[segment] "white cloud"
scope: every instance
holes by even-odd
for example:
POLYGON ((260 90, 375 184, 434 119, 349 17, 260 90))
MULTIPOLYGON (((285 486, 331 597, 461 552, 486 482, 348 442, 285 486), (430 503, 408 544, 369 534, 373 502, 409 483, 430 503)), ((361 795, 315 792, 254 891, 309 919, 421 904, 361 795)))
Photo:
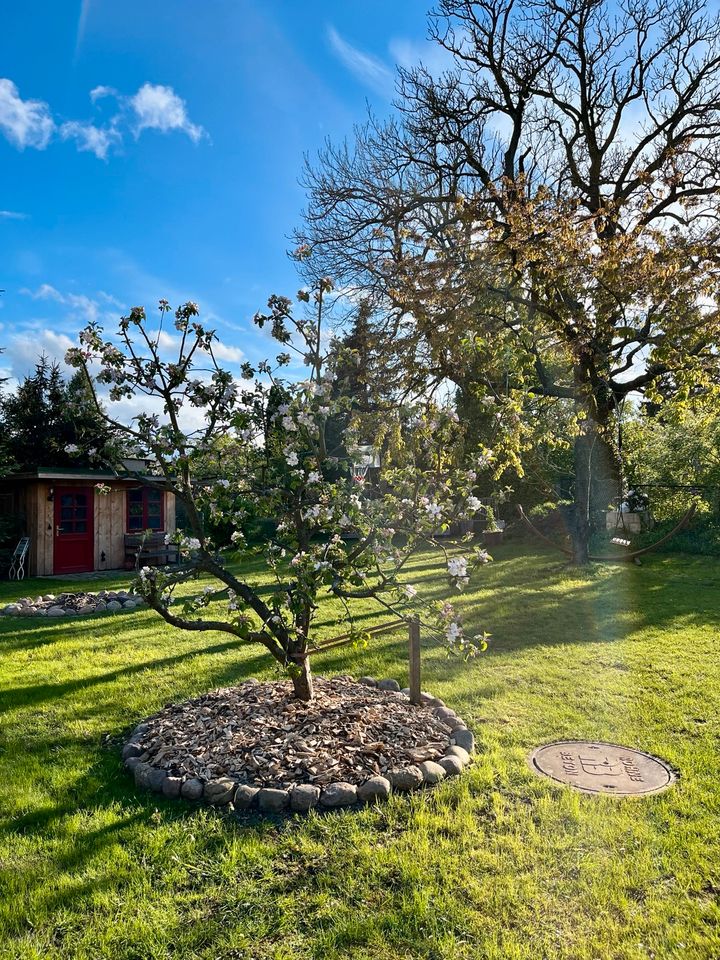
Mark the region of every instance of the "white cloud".
POLYGON ((174 91, 171 87, 158 84, 144 83, 129 101, 130 105, 136 116, 135 133, 136 137, 145 129, 157 130, 163 133, 177 130, 185 133, 195 142, 199 141, 204 133, 203 128, 192 123, 188 116, 185 102, 174 91))
POLYGON ((394 76, 392 70, 380 60, 374 56, 364 52, 345 41, 331 25, 328 29, 328 37, 332 50, 346 67, 363 83, 383 96, 390 98, 394 91, 394 76))
POLYGON ((125 310, 125 304, 113 295, 101 290, 97 295, 100 300, 108 304, 121 310, 125 310))
MULTIPOLYGON (((43 284, 34 291, 27 288, 20 289, 20 293, 29 296, 34 300, 52 301, 68 307, 70 316, 85 323, 96 322, 100 319, 103 309, 99 301, 83 294, 63 293, 49 284, 43 284)), ((109 295, 102 293, 99 297, 107 302, 113 302, 114 298, 109 295)))
MULTIPOLYGON (((149 397, 142 394, 116 401, 110 401, 106 388, 98 391, 99 397, 111 417, 121 423, 130 424, 134 418, 141 414, 157 414, 161 424, 168 422, 163 399, 155 396, 149 397)), ((189 433, 203 429, 206 425, 203 409, 184 405, 180 412, 179 418, 181 429, 189 433)))
POLYGON ((28 219, 28 214, 20 212, 14 211, 4 210, 0 210, 0 219, 15 220, 23 220, 28 219))
POLYGON ((63 296, 58 290, 51 285, 44 283, 37 290, 33 291, 27 288, 21 288, 20 293, 29 296, 35 300, 53 300, 57 302, 63 302, 63 296))
MULTIPOLYGON (((212 352, 216 360, 223 362, 234 363, 241 363, 245 358, 245 354, 240 348, 214 340, 212 346, 212 352)), ((165 331, 161 331, 157 339, 162 350, 169 351, 177 351, 180 344, 180 337, 171 335, 165 331)))
MULTIPOLYGON (((11 80, 0 78, 0 133, 21 151, 28 146, 44 151, 57 131, 63 141, 73 141, 80 152, 88 152, 105 161, 113 148, 122 144, 124 131, 131 130, 137 140, 143 130, 154 130, 162 133, 183 132, 196 144, 206 133, 203 128, 190 120, 185 101, 169 86, 145 82, 133 96, 124 96, 110 86, 98 85, 89 92, 93 104, 104 98, 113 98, 117 101, 115 113, 107 124, 99 125, 83 120, 67 120, 61 123, 54 119, 49 105, 41 100, 22 100, 15 84, 11 80)), ((9 211, 0 212, 0 217, 13 217, 9 211)))
POLYGON ((117 130, 113 125, 103 128, 97 127, 89 123, 78 121, 70 121, 62 124, 60 128, 60 135, 65 140, 71 139, 76 141, 78 151, 92 152, 97 158, 106 160, 111 146, 120 142, 122 138, 117 130))
POLYGON ((108 97, 113 97, 118 98, 119 96, 118 91, 112 87, 104 85, 99 85, 90 91, 90 98, 93 103, 95 103, 100 99, 108 97))
POLYGON ((55 129, 55 125, 48 104, 39 100, 22 100, 15 84, 7 78, 0 78, 0 129, 9 141, 22 151, 27 146, 42 150, 46 149, 55 129))
POLYGON ((233 363, 241 363, 246 356, 240 348, 228 345, 221 342, 215 341, 212 346, 212 350, 214 355, 217 360, 233 363))
POLYGON ((14 335, 10 339, 3 354, 3 362, 14 379, 19 381, 33 370, 39 358, 43 353, 47 355, 51 361, 63 362, 65 353, 69 347, 75 345, 69 337, 46 328, 14 335))
POLYGON ((455 62, 452 54, 446 49, 435 42, 429 41, 416 41, 405 38, 396 38, 390 42, 389 47, 390 53, 396 63, 405 69, 410 69, 422 63, 431 75, 437 77, 445 71, 452 68, 455 62))

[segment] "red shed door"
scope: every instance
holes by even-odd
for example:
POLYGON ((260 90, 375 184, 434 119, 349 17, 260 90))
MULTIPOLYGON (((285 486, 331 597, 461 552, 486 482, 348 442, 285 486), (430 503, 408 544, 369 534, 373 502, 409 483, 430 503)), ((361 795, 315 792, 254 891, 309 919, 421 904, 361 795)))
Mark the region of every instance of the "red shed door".
POLYGON ((94 530, 93 513, 94 491, 92 487, 56 487, 54 497, 55 513, 54 574, 88 572, 94 570, 94 530))

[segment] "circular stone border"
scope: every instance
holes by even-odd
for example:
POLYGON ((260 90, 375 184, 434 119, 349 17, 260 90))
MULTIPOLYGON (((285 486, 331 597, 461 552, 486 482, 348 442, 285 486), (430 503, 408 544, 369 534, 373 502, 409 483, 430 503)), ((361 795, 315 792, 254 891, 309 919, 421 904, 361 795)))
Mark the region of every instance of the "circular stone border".
POLYGON ((578 740, 563 739, 547 743, 535 748, 527 759, 533 773, 562 786, 568 786, 579 792, 596 796, 600 795, 621 798, 638 798, 657 794, 666 791, 678 781, 679 776, 669 763, 661 758, 640 749, 606 741, 578 740), (617 761, 609 767, 620 767, 620 773, 609 774, 604 771, 598 775, 597 769, 609 761, 606 756, 600 765, 590 758, 584 758, 587 764, 596 769, 587 771, 581 761, 577 747, 588 750, 600 750, 599 757, 603 752, 601 748, 610 748, 617 753, 617 761), (609 785, 599 782, 611 776, 623 776, 629 782, 617 789, 615 784, 609 785), (642 774, 662 773, 657 782, 641 788, 640 783, 646 783, 642 774), (541 765, 543 752, 549 751, 553 748, 557 748, 558 757, 551 756, 545 768, 541 765), (632 762, 634 757, 648 763, 647 771, 632 762), (592 777, 598 776, 598 782, 593 782, 592 777))
MULTIPOLYGON (((138 742, 149 727, 146 722, 140 723, 123 746, 122 755, 125 766, 134 776, 136 786, 161 794, 167 798, 204 802, 217 807, 232 807, 236 810, 256 810, 267 815, 288 812, 306 813, 315 808, 328 810, 385 800, 394 792, 407 793, 423 788, 433 787, 447 777, 458 776, 470 761, 475 748, 475 737, 457 714, 440 699, 424 691, 420 696, 423 703, 432 707, 435 716, 454 725, 449 737, 450 745, 438 761, 428 760, 389 771, 388 776, 374 775, 358 785, 342 782, 333 782, 323 787, 308 783, 297 784, 288 789, 257 786, 226 777, 204 781, 193 777, 170 776, 167 771, 142 760, 145 752, 138 742)), ((410 696, 409 688, 401 689, 395 679, 377 680, 371 677, 362 677, 356 683, 410 696)))
POLYGON ((133 610, 146 605, 144 598, 126 590, 102 590, 94 593, 86 591, 71 592, 67 591, 60 594, 46 594, 33 599, 25 597, 5 605, 0 610, 2 616, 58 618, 68 616, 78 616, 101 613, 113 613, 133 610))

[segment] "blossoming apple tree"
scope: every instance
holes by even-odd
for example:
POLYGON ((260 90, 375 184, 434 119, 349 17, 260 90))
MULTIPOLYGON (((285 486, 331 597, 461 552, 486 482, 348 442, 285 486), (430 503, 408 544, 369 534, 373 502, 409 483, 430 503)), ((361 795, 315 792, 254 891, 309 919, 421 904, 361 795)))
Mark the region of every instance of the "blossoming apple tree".
MULTIPOLYGON (((352 628, 354 601, 371 599, 404 618, 418 617, 426 627, 442 635, 449 648, 469 658, 485 648, 488 634, 468 635, 453 604, 427 601, 404 573, 410 557, 457 521, 471 517, 483 508, 473 493, 476 471, 460 468, 453 458, 454 413, 429 404, 382 413, 385 426, 390 418, 403 425, 378 482, 358 481, 351 468, 361 439, 366 439, 368 426, 352 419, 350 398, 338 397, 333 389, 333 367, 341 355, 337 347, 326 349, 323 306, 332 284, 324 279, 314 293, 298 292, 299 307, 286 298, 271 296, 268 312, 255 316, 255 324, 268 330, 283 349, 273 363, 244 364, 239 381, 216 362, 214 333, 200 322, 197 304, 187 303, 174 311, 161 299, 157 324, 150 321, 142 307, 132 308, 111 340, 95 322, 80 333, 80 346, 67 351, 67 363, 85 370, 89 382, 107 385, 110 408, 105 416, 158 464, 163 483, 184 505, 190 530, 176 536, 183 560, 177 568, 141 568, 135 586, 168 624, 185 630, 220 631, 263 646, 291 677, 296 696, 307 701, 314 695, 309 658, 313 645, 313 621, 322 595, 340 598, 352 628), (250 506, 254 514, 276 520, 275 533, 259 546, 248 542, 245 531, 250 506), (231 524, 234 555, 221 554, 208 532, 214 519, 231 524), (112 412, 113 402, 146 398, 146 411, 124 425, 112 412), (339 449, 329 448, 326 427, 332 417, 349 424, 339 449), (304 380, 294 382, 287 374, 295 353, 310 371, 304 380), (252 579, 243 561, 259 555, 265 563, 265 578, 252 579), (189 583, 195 584, 190 599, 176 600, 177 587, 189 583)), ((448 582, 462 590, 474 569, 490 559, 483 550, 467 548, 465 556, 451 555, 446 550, 448 582)))

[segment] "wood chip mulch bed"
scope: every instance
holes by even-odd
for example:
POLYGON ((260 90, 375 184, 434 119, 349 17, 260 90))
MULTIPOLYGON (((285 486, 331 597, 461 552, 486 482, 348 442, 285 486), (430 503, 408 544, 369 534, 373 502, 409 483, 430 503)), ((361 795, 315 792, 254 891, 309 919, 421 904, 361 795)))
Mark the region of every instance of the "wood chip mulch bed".
POLYGON ((338 677, 331 679, 315 678, 315 697, 309 704, 294 698, 289 683, 247 681, 239 686, 216 690, 189 701, 169 705, 136 728, 122 753, 127 767, 134 771, 136 784, 167 795, 244 808, 257 805, 262 811, 308 810, 315 806, 337 807, 386 798, 392 790, 412 790, 460 773, 474 746, 473 736, 459 717, 436 698, 423 693, 423 704, 413 705, 395 682, 338 677))

